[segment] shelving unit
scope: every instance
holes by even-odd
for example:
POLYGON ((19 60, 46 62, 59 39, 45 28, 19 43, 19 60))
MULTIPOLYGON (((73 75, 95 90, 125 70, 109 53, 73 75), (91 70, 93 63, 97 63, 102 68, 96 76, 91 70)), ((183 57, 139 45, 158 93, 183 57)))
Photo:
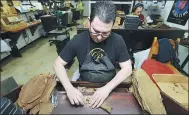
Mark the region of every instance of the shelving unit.
MULTIPOLYGON (((123 1, 119 0, 113 0, 114 4, 118 7, 120 6, 123 7, 121 6, 125 7, 125 10, 128 9, 130 10, 128 11, 123 11, 127 14, 129 12, 131 12, 133 6, 133 2, 135 1, 131 0, 121 0, 123 1)), ((89 10, 84 11, 84 16, 90 16, 90 12, 92 7, 92 3, 93 4, 97 1, 94 0, 90 1, 86 1, 82 2, 86 5, 84 5, 86 10, 87 9, 89 10)))
MULTIPOLYGON (((20 22, 21 22, 25 25, 24 26, 16 28, 10 29, 6 29, 6 25, 2 31, 2 27, 1 29, 1 38, 4 39, 9 39, 12 40, 8 43, 11 45, 12 51, 10 52, 1 52, 1 60, 10 55, 11 55, 14 57, 22 57, 22 56, 19 50, 24 47, 26 46, 35 40, 41 37, 40 30, 41 29, 43 28, 41 24, 40 20, 35 20, 34 12, 35 13, 38 11, 43 11, 41 10, 30 11, 19 13, 21 12, 17 12, 13 13, 7 12, 9 10, 5 9, 10 6, 3 1, 1 7, 3 10, 3 6, 7 13, 7 16, 6 13, 0 18, 6 21, 8 20, 2 18, 12 17, 14 16, 18 18, 20 20, 17 22, 13 22, 14 25, 14 23, 16 24, 20 22), (31 23, 29 16, 30 16, 34 19, 31 23)), ((8 24, 9 24, 11 28, 11 23, 4 23, 5 25, 8 24)), ((1 12, 2 13, 5 11, 1 12)))
MULTIPOLYGON (((16 32, 16 34, 18 34, 19 38, 18 36, 18 40, 17 40, 15 45, 17 46, 18 50, 19 50, 24 47, 27 46, 27 45, 41 37, 40 32, 39 30, 43 27, 42 26, 40 23, 39 25, 35 25, 37 26, 35 31, 33 35, 32 34, 29 28, 25 29, 23 29, 21 33, 21 30, 20 32, 16 32), (25 38, 23 33, 26 33, 26 37, 25 38)), ((1 60, 10 55, 12 53, 8 52, 1 52, 1 60)), ((12 56, 16 57, 20 57, 22 56, 17 56, 13 55, 12 56)), ((14 35, 15 34, 11 35, 14 36, 14 35)))

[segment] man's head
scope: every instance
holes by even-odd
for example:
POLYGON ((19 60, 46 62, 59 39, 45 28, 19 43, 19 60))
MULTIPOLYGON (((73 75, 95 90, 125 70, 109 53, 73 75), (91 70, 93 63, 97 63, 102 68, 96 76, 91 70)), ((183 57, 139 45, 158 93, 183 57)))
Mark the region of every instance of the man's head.
POLYGON ((135 15, 139 16, 142 12, 144 8, 144 5, 140 3, 139 3, 135 5, 132 11, 135 15))
POLYGON ((94 41, 98 43, 104 40, 110 35, 112 27, 113 27, 114 22, 116 15, 116 8, 112 1, 97 1, 94 5, 94 6, 91 11, 89 22, 89 29, 91 36, 94 41))

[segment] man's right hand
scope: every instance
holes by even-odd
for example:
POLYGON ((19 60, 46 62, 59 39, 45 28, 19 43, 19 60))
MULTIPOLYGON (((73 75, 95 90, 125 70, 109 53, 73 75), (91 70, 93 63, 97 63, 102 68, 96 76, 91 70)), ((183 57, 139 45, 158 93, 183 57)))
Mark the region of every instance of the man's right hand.
POLYGON ((61 82, 65 89, 68 97, 71 103, 71 104, 75 105, 74 104, 78 105, 82 104, 80 105, 84 105, 83 100, 84 99, 82 94, 78 89, 74 88, 72 84, 71 84, 66 72, 65 68, 64 67, 67 63, 67 62, 63 60, 59 55, 55 62, 53 67, 54 67, 55 72, 57 76, 61 82))
POLYGON ((84 99, 83 95, 79 90, 74 87, 73 87, 66 91, 67 93, 67 95, 72 105, 76 105, 74 104, 79 105, 81 105, 79 104, 84 105, 83 99, 84 99))

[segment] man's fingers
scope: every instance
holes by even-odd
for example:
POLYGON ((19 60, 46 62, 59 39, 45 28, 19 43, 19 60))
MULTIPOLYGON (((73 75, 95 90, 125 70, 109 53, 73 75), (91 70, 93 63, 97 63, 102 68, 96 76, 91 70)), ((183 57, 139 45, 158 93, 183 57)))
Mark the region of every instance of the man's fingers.
POLYGON ((83 99, 79 96, 78 95, 77 100, 78 100, 80 104, 84 105, 83 99))
POLYGON ((96 96, 93 96, 91 97, 89 102, 90 106, 96 101, 95 98, 96 100, 96 96))
POLYGON ((80 98, 84 99, 82 98, 84 98, 83 94, 79 91, 78 96, 79 94, 80 98))
POLYGON ((73 99, 70 99, 71 104, 74 105, 74 103, 73 99))
POLYGON ((98 109, 102 104, 104 102, 104 98, 103 100, 102 98, 97 106, 98 109))
POLYGON ((79 102, 77 98, 75 96, 74 100, 75 104, 79 105, 79 102))
POLYGON ((83 101, 84 97, 82 93, 78 90, 78 97, 77 98, 82 105, 84 105, 84 102, 83 101))
POLYGON ((97 101, 93 104, 92 108, 95 108, 99 103, 99 102, 103 99, 99 97, 95 100, 97 101))
POLYGON ((90 106, 93 106, 99 97, 97 96, 93 98, 90 104, 90 106))
POLYGON ((94 93, 90 99, 89 103, 92 103, 92 100, 93 102, 96 97, 96 93, 94 93))

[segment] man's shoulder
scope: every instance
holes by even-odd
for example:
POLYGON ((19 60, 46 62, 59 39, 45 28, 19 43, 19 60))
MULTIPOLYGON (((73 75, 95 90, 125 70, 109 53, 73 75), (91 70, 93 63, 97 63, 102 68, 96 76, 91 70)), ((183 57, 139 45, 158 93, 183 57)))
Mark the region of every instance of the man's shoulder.
POLYGON ((77 33, 74 37, 74 39, 78 39, 76 40, 80 39, 84 39, 87 38, 88 34, 88 31, 83 31, 85 32, 82 32, 78 34, 77 33))
POLYGON ((86 41, 87 41, 88 36, 88 32, 86 31, 83 32, 78 34, 76 34, 71 40, 71 42, 76 45, 77 43, 77 45, 86 41))
POLYGON ((112 32, 112 39, 115 41, 123 41, 123 37, 120 35, 116 33, 112 32))

